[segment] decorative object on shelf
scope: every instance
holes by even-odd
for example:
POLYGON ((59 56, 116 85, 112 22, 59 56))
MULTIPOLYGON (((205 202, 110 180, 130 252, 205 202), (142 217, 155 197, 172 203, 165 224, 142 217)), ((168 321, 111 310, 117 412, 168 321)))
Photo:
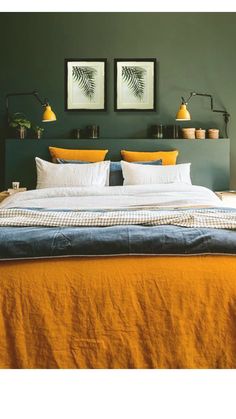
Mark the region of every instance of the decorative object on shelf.
POLYGON ((75 137, 76 139, 80 139, 81 137, 81 130, 82 129, 79 128, 75 129, 75 137))
POLYGON ((199 96, 207 97, 210 98, 211 104, 211 110, 214 112, 218 113, 222 113, 223 115, 225 126, 225 130, 226 138, 228 138, 228 124, 230 116, 230 115, 226 110, 222 110, 214 109, 213 98, 211 94, 199 93, 195 92, 191 92, 189 97, 186 101, 183 96, 182 98, 182 102, 178 111, 176 115, 176 120, 181 121, 191 120, 191 116, 187 108, 187 106, 192 97, 199 96))
POLYGON ((196 139, 205 139, 206 137, 206 130, 205 130, 201 128, 196 128, 195 135, 196 139))
POLYGON ((219 129, 208 129, 207 134, 208 132, 208 138, 211 139, 219 139, 219 129))
POLYGON ((16 113, 14 114, 8 118, 9 126, 16 129, 19 135, 20 140, 21 139, 24 139, 26 136, 27 129, 30 129, 31 127, 31 122, 21 113, 16 113))
POLYGON ((107 59, 65 59, 65 109, 68 111, 106 111, 106 71, 107 59))
POLYGON ((181 130, 179 125, 173 124, 175 125, 168 125, 164 127, 164 138, 171 139, 179 139, 181 136, 181 130))
POLYGON ((175 124, 173 125, 172 126, 172 135, 173 139, 178 139, 180 136, 180 126, 175 124))
POLYGON ((162 124, 158 125, 153 125, 151 128, 152 134, 152 138, 161 139, 162 139, 164 135, 164 131, 163 126, 162 124))
POLYGON ((36 139, 41 139, 42 137, 43 131, 44 133, 44 128, 38 126, 34 126, 36 127, 33 127, 33 130, 36 136, 36 139))
POLYGON ((16 96, 34 96, 39 103, 40 103, 43 108, 42 122, 51 122, 56 121, 56 116, 54 112, 52 110, 50 105, 49 104, 48 99, 42 100, 40 98, 36 90, 32 92, 12 93, 7 94, 5 100, 6 110, 8 122, 9 122, 10 118, 9 107, 9 97, 16 96))
POLYGON ((16 181, 18 182, 14 181, 16 182, 12 182, 12 189, 14 190, 19 189, 20 185, 20 182, 16 181))
POLYGON ((115 101, 114 105, 115 111, 156 111, 156 61, 155 57, 150 59, 114 59, 114 70, 115 90, 114 95, 115 101))
POLYGON ((158 124, 157 131, 157 137, 158 139, 162 139, 163 137, 163 126, 161 123, 159 126, 158 124))
POLYGON ((99 126, 95 125, 91 125, 93 126, 87 126, 87 134, 89 139, 95 139, 99 138, 99 126))
POLYGON ((182 128, 182 132, 184 140, 185 139, 195 139, 195 128, 182 128))

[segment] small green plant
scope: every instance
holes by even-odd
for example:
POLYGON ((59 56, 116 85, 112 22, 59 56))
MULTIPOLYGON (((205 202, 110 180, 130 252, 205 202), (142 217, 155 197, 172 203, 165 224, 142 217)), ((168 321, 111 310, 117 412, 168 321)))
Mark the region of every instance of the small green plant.
POLYGON ((34 132, 37 133, 39 132, 42 133, 44 132, 44 128, 43 128, 39 126, 34 126, 33 129, 34 132))
POLYGON ((19 113, 14 113, 10 118, 9 125, 10 127, 15 128, 21 128, 30 129, 31 127, 31 122, 23 115, 25 114, 19 113))

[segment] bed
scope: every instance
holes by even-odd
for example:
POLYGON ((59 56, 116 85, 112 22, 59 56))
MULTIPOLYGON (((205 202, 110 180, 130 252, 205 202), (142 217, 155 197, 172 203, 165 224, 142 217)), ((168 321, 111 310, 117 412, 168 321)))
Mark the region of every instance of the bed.
POLYGON ((23 192, 4 200, 0 206, 0 368, 236 368, 236 210, 225 207, 212 191, 200 186, 177 184, 164 185, 152 185, 75 188, 53 188, 23 192))

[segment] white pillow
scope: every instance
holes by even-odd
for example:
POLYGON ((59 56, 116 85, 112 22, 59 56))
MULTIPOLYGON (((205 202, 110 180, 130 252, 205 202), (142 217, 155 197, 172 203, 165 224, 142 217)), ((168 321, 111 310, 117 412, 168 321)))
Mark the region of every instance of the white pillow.
POLYGON ((190 171, 190 167, 191 163, 172 165, 168 165, 152 166, 139 164, 139 165, 131 163, 125 161, 121 161, 122 170, 124 179, 124 185, 131 185, 154 184, 181 183, 191 184, 190 171))
POLYGON ((75 164, 57 164, 48 162, 36 157, 37 179, 37 189, 57 187, 91 186, 105 186, 106 182, 109 175, 110 161, 104 161, 96 163, 90 164, 83 164, 79 165, 75 164))

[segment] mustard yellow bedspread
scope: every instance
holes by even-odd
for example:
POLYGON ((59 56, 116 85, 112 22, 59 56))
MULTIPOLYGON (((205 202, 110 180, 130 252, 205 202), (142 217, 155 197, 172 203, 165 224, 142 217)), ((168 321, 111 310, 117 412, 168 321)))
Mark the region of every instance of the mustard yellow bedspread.
POLYGON ((229 256, 147 257, 134 257, 130 257, 60 259, 4 262, 0 262, 0 368, 236 368, 236 257, 229 256))

